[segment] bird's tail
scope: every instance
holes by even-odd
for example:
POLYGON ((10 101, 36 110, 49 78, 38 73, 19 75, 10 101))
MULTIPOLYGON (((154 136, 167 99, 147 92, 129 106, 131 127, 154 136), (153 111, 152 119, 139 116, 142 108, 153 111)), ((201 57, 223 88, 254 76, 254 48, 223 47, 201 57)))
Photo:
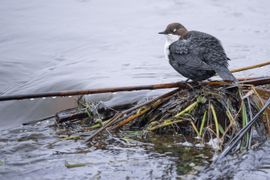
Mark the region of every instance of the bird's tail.
POLYGON ((237 82, 237 80, 230 71, 226 68, 224 68, 216 70, 216 72, 224 81, 228 81, 237 82))

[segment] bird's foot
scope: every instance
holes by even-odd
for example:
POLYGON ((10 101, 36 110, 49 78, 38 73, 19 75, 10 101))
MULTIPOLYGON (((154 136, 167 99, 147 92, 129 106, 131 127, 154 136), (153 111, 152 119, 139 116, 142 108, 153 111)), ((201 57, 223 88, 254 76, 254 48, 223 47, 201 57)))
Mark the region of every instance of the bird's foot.
POLYGON ((185 82, 188 87, 192 90, 196 90, 195 89, 202 86, 203 84, 203 83, 199 81, 195 81, 193 80, 190 82, 189 83, 190 79, 187 79, 185 82))

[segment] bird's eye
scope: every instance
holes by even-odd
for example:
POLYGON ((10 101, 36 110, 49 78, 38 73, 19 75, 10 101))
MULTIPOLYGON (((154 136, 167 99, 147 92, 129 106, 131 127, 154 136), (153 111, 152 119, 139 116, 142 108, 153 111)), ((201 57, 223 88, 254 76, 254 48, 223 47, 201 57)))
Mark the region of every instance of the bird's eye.
POLYGON ((176 29, 173 29, 173 32, 176 32, 176 29))

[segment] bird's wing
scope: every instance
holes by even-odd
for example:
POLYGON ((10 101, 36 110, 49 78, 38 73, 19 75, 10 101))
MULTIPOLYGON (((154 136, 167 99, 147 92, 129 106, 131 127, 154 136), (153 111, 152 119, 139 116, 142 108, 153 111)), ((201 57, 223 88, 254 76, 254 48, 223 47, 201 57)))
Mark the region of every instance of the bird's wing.
POLYGON ((219 40, 213 36, 210 35, 205 33, 195 31, 191 31, 191 36, 193 36, 190 43, 192 44, 194 48, 192 48, 193 53, 198 54, 198 55, 207 65, 211 67, 211 69, 215 71, 223 80, 235 81, 236 79, 228 69, 228 61, 229 59, 226 54, 219 40))
POLYGON ((196 54, 194 52, 190 47, 189 41, 187 40, 178 40, 170 46, 170 56, 172 56, 175 61, 180 65, 184 65, 187 68, 193 69, 208 70, 213 70, 211 66, 210 66, 202 59, 196 54))

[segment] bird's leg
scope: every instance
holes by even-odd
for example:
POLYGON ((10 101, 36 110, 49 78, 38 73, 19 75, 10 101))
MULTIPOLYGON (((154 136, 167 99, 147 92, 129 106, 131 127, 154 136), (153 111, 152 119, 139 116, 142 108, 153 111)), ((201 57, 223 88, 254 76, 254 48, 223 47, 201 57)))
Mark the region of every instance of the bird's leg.
POLYGON ((200 90, 203 86, 203 82, 199 81, 194 81, 194 88, 198 88, 196 89, 200 88, 200 90))
POLYGON ((199 81, 191 81, 189 84, 190 79, 189 78, 186 80, 185 81, 186 84, 190 89, 195 90, 196 87, 202 86, 202 83, 199 81))

